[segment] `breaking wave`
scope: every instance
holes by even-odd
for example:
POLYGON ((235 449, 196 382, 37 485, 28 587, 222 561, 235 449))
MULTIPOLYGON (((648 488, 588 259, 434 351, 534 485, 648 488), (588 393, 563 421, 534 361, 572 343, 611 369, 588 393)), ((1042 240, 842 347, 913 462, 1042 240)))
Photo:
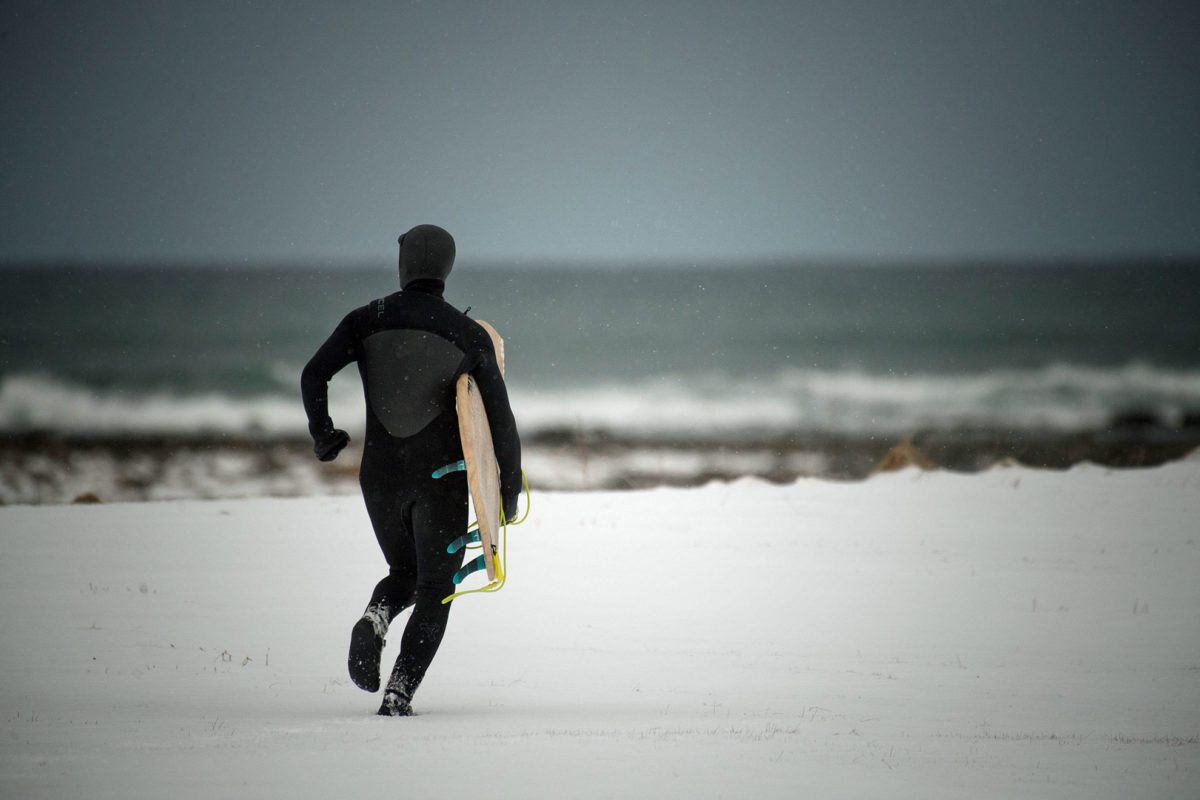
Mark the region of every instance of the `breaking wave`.
MULTIPOLYGON (((1177 424, 1185 414, 1200 414, 1200 371, 1166 369, 1134 363, 1116 369, 1057 365, 1034 369, 1009 369, 962 375, 873 374, 853 371, 788 370, 750 380, 717 374, 666 375, 638 381, 540 389, 518 385, 511 386, 513 405, 524 433, 554 429, 601 428, 634 434, 673 433, 712 435, 749 432, 778 433, 801 430, 902 432, 923 429, 968 426, 1071 431, 1104 427, 1116 415, 1134 410, 1155 415, 1166 424, 1177 424)), ((17 374, 0 379, 0 432, 40 431, 100 435, 167 433, 183 434, 302 435, 307 428, 298 393, 275 392, 240 398, 216 391, 190 394, 97 389, 45 375, 17 374)), ((356 377, 333 381, 329 404, 336 423, 352 431, 362 428, 361 390, 356 377)))

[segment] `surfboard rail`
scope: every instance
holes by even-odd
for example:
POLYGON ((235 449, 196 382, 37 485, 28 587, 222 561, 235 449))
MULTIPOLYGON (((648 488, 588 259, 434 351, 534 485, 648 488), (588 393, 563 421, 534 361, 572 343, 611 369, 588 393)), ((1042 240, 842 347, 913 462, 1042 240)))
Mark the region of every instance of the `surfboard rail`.
MULTIPOLYGON (((463 374, 456 381, 456 404, 460 434, 471 500, 479 528, 479 537, 483 550, 485 567, 489 581, 501 580, 503 576, 499 552, 499 538, 503 512, 501 498, 499 469, 490 428, 478 385, 469 374, 463 374)), ((503 340, 493 326, 483 320, 477 321, 491 337, 501 375, 505 369, 503 340)))

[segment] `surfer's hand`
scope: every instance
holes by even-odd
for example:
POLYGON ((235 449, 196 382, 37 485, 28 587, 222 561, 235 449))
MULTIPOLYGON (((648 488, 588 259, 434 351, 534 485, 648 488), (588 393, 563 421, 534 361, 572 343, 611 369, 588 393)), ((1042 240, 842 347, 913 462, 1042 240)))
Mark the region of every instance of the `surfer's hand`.
POLYGON ((349 442, 349 436, 345 431, 338 429, 332 429, 315 440, 314 445, 314 453, 320 461, 327 462, 336 458, 338 454, 349 442))
POLYGON ((502 498, 505 521, 510 523, 514 521, 518 518, 518 503, 519 493, 502 498))

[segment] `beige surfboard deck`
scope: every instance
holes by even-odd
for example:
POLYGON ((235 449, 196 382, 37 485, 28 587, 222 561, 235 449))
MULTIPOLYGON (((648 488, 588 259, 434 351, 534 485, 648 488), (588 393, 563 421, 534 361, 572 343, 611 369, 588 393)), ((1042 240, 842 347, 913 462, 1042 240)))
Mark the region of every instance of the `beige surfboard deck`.
MULTIPOLYGON (((477 520, 488 579, 492 581, 497 580, 497 561, 501 513, 500 476, 490 428, 478 386, 468 373, 458 377, 456 385, 456 400, 459 428, 471 500, 477 520)), ((504 374, 504 341, 489 323, 480 320, 479 323, 492 338, 500 372, 504 374)))

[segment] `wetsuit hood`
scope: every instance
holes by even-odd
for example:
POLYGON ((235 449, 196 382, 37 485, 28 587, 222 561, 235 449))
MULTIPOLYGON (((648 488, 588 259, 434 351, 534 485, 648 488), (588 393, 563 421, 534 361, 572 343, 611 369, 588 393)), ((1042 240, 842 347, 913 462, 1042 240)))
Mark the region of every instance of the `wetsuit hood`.
POLYGON ((456 251, 454 240, 448 232, 438 226, 427 224, 423 224, 414 227, 399 237, 400 250, 399 255, 399 275, 401 288, 417 279, 432 279, 444 282, 451 271, 455 259, 456 251))

